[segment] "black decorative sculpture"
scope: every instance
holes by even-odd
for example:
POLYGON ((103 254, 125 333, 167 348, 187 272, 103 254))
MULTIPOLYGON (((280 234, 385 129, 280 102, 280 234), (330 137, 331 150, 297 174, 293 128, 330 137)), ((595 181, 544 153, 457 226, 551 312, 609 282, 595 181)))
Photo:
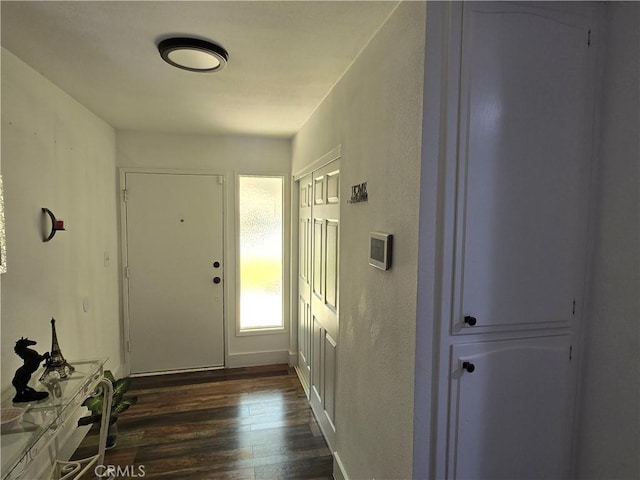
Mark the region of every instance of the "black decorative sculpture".
POLYGON ((47 383, 66 378, 74 372, 75 368, 67 362, 62 353, 58 342, 54 318, 51 319, 52 333, 52 345, 50 354, 45 365, 45 371, 40 378, 40 382, 47 383))
POLYGON ((24 365, 17 369, 13 379, 12 383, 16 390, 16 394, 12 401, 16 403, 21 403, 41 400, 49 396, 49 392, 40 392, 28 386, 31 376, 39 367, 41 362, 49 359, 49 352, 42 355, 28 346, 37 345, 35 341, 23 337, 17 341, 14 350, 18 356, 24 360, 24 365))

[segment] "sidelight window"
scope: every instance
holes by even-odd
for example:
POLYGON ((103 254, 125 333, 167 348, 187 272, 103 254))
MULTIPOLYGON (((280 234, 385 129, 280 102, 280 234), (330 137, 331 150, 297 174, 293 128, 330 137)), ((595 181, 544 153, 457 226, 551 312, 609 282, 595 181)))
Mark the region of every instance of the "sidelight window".
POLYGON ((240 331, 283 328, 283 193, 284 181, 283 177, 250 176, 238 176, 239 218, 239 256, 240 272, 239 307, 240 331))

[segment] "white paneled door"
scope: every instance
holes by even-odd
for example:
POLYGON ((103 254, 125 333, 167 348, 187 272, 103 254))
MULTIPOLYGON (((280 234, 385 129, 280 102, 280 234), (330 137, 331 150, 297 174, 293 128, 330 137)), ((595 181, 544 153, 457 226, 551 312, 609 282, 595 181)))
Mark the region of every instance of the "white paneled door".
POLYGON ((213 175, 170 174, 125 172, 126 250, 126 278, 129 345, 131 373, 137 373, 224 366, 223 306, 223 208, 224 188, 222 177, 213 175))
POLYGON ((309 400, 330 448, 335 448, 335 395, 338 354, 339 228, 340 209, 339 160, 335 160, 300 180, 299 231, 299 324, 299 373, 309 385, 309 400))

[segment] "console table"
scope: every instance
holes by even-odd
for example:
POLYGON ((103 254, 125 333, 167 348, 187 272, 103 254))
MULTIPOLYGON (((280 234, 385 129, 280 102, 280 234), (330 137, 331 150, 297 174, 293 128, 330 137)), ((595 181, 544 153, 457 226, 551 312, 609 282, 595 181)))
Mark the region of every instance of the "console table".
POLYGON ((101 385, 106 395, 103 410, 99 448, 98 453, 86 459, 71 462, 55 461, 51 467, 50 478, 67 480, 77 478, 94 465, 103 464, 111 407, 113 388, 110 381, 102 375, 107 358, 98 360, 70 361, 75 370, 68 378, 54 382, 46 386, 38 382, 40 372, 33 373, 30 385, 38 390, 48 389, 49 397, 41 401, 22 404, 12 404, 13 392, 7 392, 7 397, 2 399, 2 408, 13 407, 25 408, 26 412, 17 426, 10 430, 1 432, 1 480, 14 480, 21 479, 28 469, 33 459, 56 438, 65 424, 80 407, 85 399, 101 385))

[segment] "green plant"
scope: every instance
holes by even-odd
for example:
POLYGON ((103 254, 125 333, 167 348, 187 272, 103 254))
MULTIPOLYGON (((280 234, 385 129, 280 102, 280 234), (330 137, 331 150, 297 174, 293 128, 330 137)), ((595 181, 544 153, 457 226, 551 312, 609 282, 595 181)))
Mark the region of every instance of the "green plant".
MULTIPOLYGON (((104 376, 111 381, 113 388, 113 397, 111 409, 110 426, 116 423, 119 414, 125 411, 131 406, 137 403, 137 396, 124 397, 125 393, 129 390, 132 380, 128 377, 116 380, 110 370, 104 371, 104 376)), ((84 401, 82 405, 87 407, 91 414, 81 418, 77 421, 79 426, 92 424, 101 422, 102 417, 102 413, 104 401, 104 393, 89 397, 84 401)))

